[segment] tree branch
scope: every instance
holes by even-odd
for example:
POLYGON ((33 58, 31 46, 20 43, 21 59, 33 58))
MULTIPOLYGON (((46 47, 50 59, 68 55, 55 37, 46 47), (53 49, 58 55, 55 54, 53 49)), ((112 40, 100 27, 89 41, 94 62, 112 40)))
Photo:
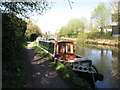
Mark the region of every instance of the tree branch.
POLYGON ((72 8, 70 0, 68 0, 68 2, 70 6, 71 10, 72 8))

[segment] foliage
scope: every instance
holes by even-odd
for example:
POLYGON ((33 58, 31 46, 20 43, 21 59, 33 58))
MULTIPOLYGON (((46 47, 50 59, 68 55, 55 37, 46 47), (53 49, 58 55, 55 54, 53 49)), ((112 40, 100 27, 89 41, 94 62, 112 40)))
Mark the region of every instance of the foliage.
POLYGON ((107 33, 103 32, 101 37, 101 32, 96 31, 98 32, 92 31, 92 32, 83 34, 80 34, 77 38, 77 43, 85 43, 86 41, 93 40, 93 43, 97 38, 98 40, 98 38, 103 40, 104 39, 110 39, 110 40, 115 38, 111 36, 112 32, 111 31, 105 32, 107 33))
POLYGON ((26 22, 12 14, 8 14, 4 13, 3 15, 2 13, 2 57, 3 73, 3 88, 11 88, 15 87, 17 88, 22 87, 26 87, 24 86, 25 84, 25 79, 24 77, 25 73, 24 73, 26 57, 25 54, 24 45, 25 47, 25 36, 26 26, 26 22))
POLYGON ((89 31, 90 32, 95 32, 99 31, 99 28, 97 26, 93 26, 95 25, 91 22, 90 22, 87 28, 89 31))
POLYGON ((73 19, 69 21, 67 25, 62 27, 59 32, 58 35, 58 37, 63 37, 61 36, 68 37, 77 37, 78 34, 83 34, 85 29, 85 21, 84 23, 85 19, 86 18, 81 18, 81 20, 79 19, 73 19))
POLYGON ((112 32, 111 31, 107 31, 109 32, 106 32, 106 36, 112 36, 112 32))
POLYGON ((68 32, 68 28, 66 26, 62 26, 64 27, 61 27, 59 34, 58 32, 58 37, 66 36, 68 32))
POLYGON ((17 54, 15 55, 17 56, 11 59, 13 60, 9 61, 11 58, 6 58, 9 60, 7 62, 3 62, 2 65, 2 76, 3 74, 2 79, 3 83, 2 81, 2 87, 5 88, 25 88, 26 86, 26 81, 27 81, 25 77, 26 76, 25 72, 26 66, 27 55, 26 57, 25 49, 22 49, 21 52, 20 52, 17 54))
POLYGON ((32 41, 36 39, 35 37, 34 39, 34 35, 36 38, 38 36, 42 36, 42 34, 41 30, 37 25, 32 22, 32 21, 29 20, 25 22, 27 22, 27 29, 25 33, 26 36, 28 40, 32 40, 32 41))
POLYGON ((27 2, 22 2, 24 1, 20 2, 12 2, 15 0, 11 0, 11 3, 10 1, 8 2, 2 2, 2 4, 0 4, 0 8, 3 14, 4 13, 13 13, 15 15, 19 15, 26 18, 29 18, 29 15, 34 14, 34 12, 38 12, 36 13, 41 14, 43 13, 47 10, 51 8, 50 6, 52 5, 52 2, 48 2, 45 0, 41 0, 38 2, 29 2, 31 1, 27 2))
POLYGON ((118 27, 120 27, 120 9, 119 11, 120 5, 120 1, 118 0, 113 0, 112 5, 112 13, 113 11, 112 16, 112 22, 116 22, 117 23, 118 21, 118 27))
POLYGON ((112 5, 112 10, 116 13, 118 13, 118 10, 119 0, 113 0, 112 5))
POLYGON ((74 20, 70 20, 68 24, 68 27, 71 34, 76 34, 76 35, 80 33, 84 33, 85 26, 83 22, 78 19, 72 19, 74 20))
POLYGON ((30 37, 30 39, 28 40, 32 41, 37 40, 35 39, 39 36, 36 34, 31 34, 30 37))
POLYGON ((100 38, 98 39, 102 38, 106 39, 110 39, 114 38, 110 35, 112 35, 112 32, 110 31, 106 32, 107 33, 103 32, 102 35, 101 37, 101 32, 93 32, 87 33, 89 39, 97 39, 100 38))
MULTIPOLYGON (((40 48, 37 46, 37 42, 35 40, 33 43, 33 47, 35 47, 40 48)), ((31 43, 31 42, 30 41, 30 43, 31 43)))
MULTIPOLYGON (((101 36, 101 32, 91 32, 89 33, 88 34, 88 38, 95 39, 102 37, 101 36)), ((102 35, 103 36, 106 34, 103 32, 102 35)))
POLYGON ((88 36, 87 34, 80 34, 77 38, 77 42, 80 43, 84 43, 86 40, 88 36))
POLYGON ((41 55, 44 56, 42 55, 46 55, 46 53, 39 47, 37 45, 36 41, 34 41, 33 46, 36 51, 41 55))
POLYGON ((51 57, 46 53, 38 46, 37 45, 36 41, 34 41, 33 46, 33 47, 40 55, 44 57, 45 60, 51 60, 53 58, 51 57))
POLYGON ((100 3, 94 10, 92 13, 92 18, 91 16, 92 20, 93 20, 97 23, 98 27, 99 25, 101 29, 101 33, 103 33, 103 27, 109 24, 110 22, 110 14, 111 12, 109 8, 108 9, 104 3, 100 3))
POLYGON ((25 36, 26 26, 26 22, 21 19, 18 18, 12 14, 2 14, 2 22, 3 20, 2 25, 2 42, 3 46, 2 49, 3 61, 6 60, 8 61, 14 57, 15 57, 16 53, 20 52, 22 47, 23 47, 22 43, 23 43, 25 39, 24 40, 25 36), (9 59, 9 60, 7 59, 8 57, 9 59))

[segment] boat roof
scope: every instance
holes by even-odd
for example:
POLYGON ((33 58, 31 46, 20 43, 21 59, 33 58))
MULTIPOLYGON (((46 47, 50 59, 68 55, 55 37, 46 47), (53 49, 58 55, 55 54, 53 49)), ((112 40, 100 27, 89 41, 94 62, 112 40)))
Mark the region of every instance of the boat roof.
POLYGON ((56 41, 59 43, 73 43, 73 41, 56 41))
POLYGON ((49 42, 53 43, 57 42, 60 43, 74 43, 74 41, 56 41, 52 40, 48 41, 49 40, 44 41, 42 40, 44 42, 49 42))

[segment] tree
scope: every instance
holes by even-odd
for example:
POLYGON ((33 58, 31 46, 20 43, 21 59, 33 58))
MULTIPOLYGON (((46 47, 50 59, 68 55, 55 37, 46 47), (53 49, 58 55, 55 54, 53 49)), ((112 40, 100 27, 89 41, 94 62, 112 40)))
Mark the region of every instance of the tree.
POLYGON ((42 14, 43 13, 47 10, 51 8, 50 6, 52 5, 49 5, 53 3, 52 2, 48 2, 45 0, 41 0, 38 2, 12 2, 13 1, 15 0, 11 0, 11 2, 3 2, 2 3, 1 5, 0 3, 0 8, 3 14, 4 13, 13 13, 15 15, 19 15, 26 18, 29 18, 29 15, 33 14, 35 12, 39 13, 37 14, 42 14))
POLYGON ((85 23, 83 22, 79 19, 73 19, 69 21, 67 27, 68 25, 68 29, 71 34, 76 35, 80 34, 81 32, 81 34, 84 33, 85 27, 85 23))
POLYGON ((112 4, 112 22, 116 22, 117 23, 118 21, 118 27, 120 27, 120 1, 118 0, 114 0, 114 2, 112 4))
MULTIPOLYGON (((30 18, 29 14, 30 16, 32 14, 33 16, 35 11, 36 12, 41 15, 42 14, 45 12, 47 11, 45 10, 51 9, 52 5, 56 2, 50 2, 46 0, 37 0, 33 1, 27 0, 23 1, 25 0, 21 0, 18 2, 15 1, 17 0, 7 0, 7 3, 6 0, 3 0, 2 3, 1 5, 0 3, 0 11, 3 13, 13 13, 15 15, 19 15, 26 18, 30 18)), ((71 3, 74 3, 70 0, 67 0, 71 9, 72 9, 71 3)))
POLYGON ((118 4, 120 1, 118 0, 114 0, 112 4, 112 10, 114 13, 118 13, 118 4))
POLYGON ((29 20, 25 22, 27 22, 27 29, 25 33, 26 36, 29 40, 31 36, 33 34, 39 35, 37 36, 42 36, 42 34, 41 30, 37 25, 32 22, 32 21, 29 20))
POLYGON ((100 3, 94 10, 92 13, 92 15, 91 19, 95 21, 100 28, 101 30, 101 35, 103 32, 103 27, 109 24, 110 20, 110 13, 111 13, 110 9, 108 9, 104 3, 100 3))
POLYGON ((100 29, 96 26, 93 26, 95 25, 91 22, 93 21, 90 21, 88 27, 86 28, 90 31, 88 32, 98 32, 99 30, 100 29))
POLYGON ((68 30, 66 26, 65 26, 61 27, 61 28, 58 34, 58 37, 60 37, 68 35, 68 30))
POLYGON ((64 36, 73 37, 71 36, 77 37, 78 34, 83 34, 86 26, 86 22, 85 24, 86 20, 85 18, 81 18, 79 19, 73 19, 69 21, 67 25, 62 27, 59 32, 58 35, 59 36, 64 36))

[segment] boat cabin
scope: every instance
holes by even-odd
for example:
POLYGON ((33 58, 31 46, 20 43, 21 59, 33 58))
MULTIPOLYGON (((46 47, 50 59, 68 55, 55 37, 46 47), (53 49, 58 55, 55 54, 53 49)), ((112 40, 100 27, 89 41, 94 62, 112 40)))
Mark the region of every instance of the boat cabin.
POLYGON ((55 43, 54 50, 54 54, 55 58, 59 58, 58 59, 67 61, 74 60, 75 57, 76 59, 76 55, 74 43, 73 41, 56 41, 55 43))

